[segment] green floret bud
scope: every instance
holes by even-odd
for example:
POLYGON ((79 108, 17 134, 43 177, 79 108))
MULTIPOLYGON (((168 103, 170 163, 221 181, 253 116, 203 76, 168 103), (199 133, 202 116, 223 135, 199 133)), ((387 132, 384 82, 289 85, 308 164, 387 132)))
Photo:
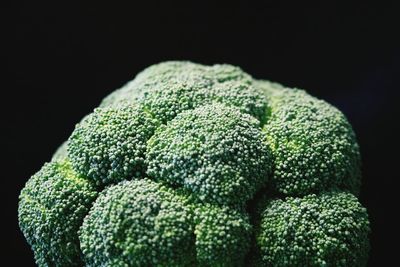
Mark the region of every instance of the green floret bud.
POLYGON ((75 170, 99 184, 108 184, 118 182, 126 179, 139 178, 143 177, 146 169, 144 161, 147 140, 152 136, 159 123, 144 109, 139 106, 129 106, 99 108, 95 109, 93 113, 89 115, 80 123, 76 127, 69 140, 68 147, 68 155, 75 170))
POLYGON ((367 210, 361 206, 356 197, 349 193, 341 192, 330 192, 317 195, 311 194, 302 198, 288 197, 283 200, 277 199, 268 202, 261 216, 261 222, 257 236, 257 241, 264 266, 270 266, 365 266, 368 258, 369 246, 368 235, 370 231, 367 210))
POLYGON ((186 266, 195 260, 195 237, 193 233, 193 215, 189 206, 185 206, 185 200, 174 194, 169 189, 147 179, 125 181, 107 188, 100 195, 94 204, 89 214, 85 219, 80 232, 81 245, 87 266, 186 266))
POLYGON ((302 90, 294 89, 270 89, 270 116, 263 129, 275 158, 275 166, 272 181, 277 191, 286 195, 299 196, 334 188, 338 188, 358 194, 360 185, 360 157, 359 148, 352 128, 344 115, 338 110, 324 101, 314 98, 302 90))
POLYGON ((25 186, 20 195, 18 214, 20 228, 34 252, 36 263, 40 266, 82 266, 80 247, 78 237, 78 231, 92 203, 97 195, 95 188, 91 183, 73 171, 68 161, 63 160, 45 164, 39 172, 32 176, 25 186))
POLYGON ((205 202, 233 205, 241 205, 251 198, 257 190, 267 182, 272 165, 272 158, 256 119, 233 108, 216 103, 182 113, 165 126, 160 127, 148 142, 147 157, 148 168, 147 173, 150 177, 158 181, 164 182, 174 187, 183 187, 205 202))
POLYGON ((174 118, 176 115, 185 110, 192 109, 211 102, 216 101, 229 105, 238 107, 241 111, 255 116, 263 122, 267 103, 263 94, 258 88, 252 85, 252 78, 239 68, 226 64, 222 65, 206 66, 189 62, 178 62, 172 61, 154 65, 141 72, 136 78, 121 89, 113 93, 104 100, 102 106, 113 105, 128 102, 134 103, 141 102, 161 121, 165 123, 174 118))
POLYGON ((250 239, 252 232, 252 228, 247 214, 238 211, 230 208, 206 205, 198 206, 195 210, 195 217, 196 225, 195 229, 196 241, 196 250, 199 266, 243 266, 244 259, 250 247, 250 239))

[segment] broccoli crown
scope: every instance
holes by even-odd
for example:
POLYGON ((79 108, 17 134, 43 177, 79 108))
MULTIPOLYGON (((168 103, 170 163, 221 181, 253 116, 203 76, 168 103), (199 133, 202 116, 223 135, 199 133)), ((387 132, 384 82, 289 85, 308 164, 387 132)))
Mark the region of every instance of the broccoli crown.
POLYGON ((369 244, 368 238, 369 230, 368 215, 356 198, 360 185, 360 155, 354 132, 343 114, 328 103, 310 96, 303 90, 286 88, 279 84, 255 79, 237 67, 225 64, 208 66, 182 61, 170 61, 151 66, 140 73, 131 81, 105 98, 100 105, 78 123, 70 137, 56 152, 50 162, 30 179, 20 194, 19 215, 20 228, 34 252, 38 266, 298 266, 363 266, 367 260, 369 244))

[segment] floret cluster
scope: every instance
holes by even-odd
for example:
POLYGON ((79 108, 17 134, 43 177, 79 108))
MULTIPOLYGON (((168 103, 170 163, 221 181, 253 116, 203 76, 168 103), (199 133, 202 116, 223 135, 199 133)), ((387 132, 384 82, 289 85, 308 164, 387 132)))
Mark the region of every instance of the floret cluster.
POLYGON ((357 200, 361 184, 359 148, 351 126, 343 114, 325 101, 314 98, 302 90, 286 88, 278 84, 254 79, 239 68, 227 64, 206 66, 189 62, 170 61, 151 66, 140 73, 129 83, 107 96, 98 107, 79 122, 68 140, 57 151, 50 162, 45 164, 27 183, 20 195, 19 212, 20 227, 32 249, 38 266, 278 266, 363 266, 367 263, 369 247, 368 235, 370 230, 367 212, 357 200))

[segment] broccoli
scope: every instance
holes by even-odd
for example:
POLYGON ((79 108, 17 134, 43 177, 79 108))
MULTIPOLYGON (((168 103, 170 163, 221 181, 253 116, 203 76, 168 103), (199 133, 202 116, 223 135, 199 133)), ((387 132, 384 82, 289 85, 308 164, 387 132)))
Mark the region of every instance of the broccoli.
POLYGON ((185 61, 169 61, 148 67, 127 84, 104 98, 99 107, 80 121, 68 140, 61 145, 50 161, 28 180, 19 197, 19 225, 34 253, 38 266, 314 266, 365 266, 368 260, 370 227, 367 212, 357 200, 361 184, 361 159, 356 137, 349 122, 339 110, 299 89, 290 89, 276 83, 255 79, 237 67, 225 64, 207 66, 185 61))
POLYGON ((78 174, 71 168, 71 164, 66 160, 61 160, 45 164, 40 171, 29 180, 21 193, 19 205, 19 220, 20 226, 28 242, 31 246, 35 254, 36 261, 39 266, 46 266, 55 264, 59 266, 81 266, 81 252, 77 233, 82 223, 98 193, 94 185, 82 176, 78 174))
POLYGON ((94 112, 86 116, 76 127, 69 139, 67 150, 71 162, 75 170, 99 184, 106 184, 121 181, 132 177, 130 176, 142 177, 145 171, 144 161, 146 145, 146 141, 152 136, 159 123, 146 110, 133 106, 128 105, 120 108, 111 108, 113 107, 95 109, 94 112))
POLYGON ((257 243, 264 261, 271 266, 365 266, 367 261, 368 241, 369 226, 366 210, 359 204, 355 196, 349 193, 332 191, 322 193, 318 195, 311 194, 302 198, 294 197, 289 197, 282 199, 267 200, 261 216, 261 220, 257 234, 257 243))
POLYGON ((202 205, 193 201, 183 193, 172 189, 146 178, 138 180, 123 181, 102 191, 84 221, 80 231, 81 247, 88 266, 188 266, 196 264, 196 259, 201 265, 218 264, 229 267, 236 260, 242 260, 246 251, 252 228, 247 215, 236 210, 212 205, 202 205))
POLYGON ((308 95, 305 91, 296 89, 287 89, 273 90, 269 89, 270 116, 268 121, 263 127, 269 144, 276 159, 273 181, 277 190, 285 194, 299 196, 328 189, 333 186, 349 190, 357 196, 360 185, 360 157, 358 144, 351 126, 345 117, 339 110, 323 101, 308 95))
POLYGON ((191 110, 184 111, 166 125, 158 129, 148 142, 147 157, 147 174, 156 180, 165 182, 173 186, 183 186, 200 198, 201 200, 223 204, 243 204, 252 197, 257 190, 266 183, 270 175, 272 157, 264 141, 263 135, 258 126, 259 122, 253 117, 247 114, 243 114, 236 109, 218 103, 207 105, 191 110))

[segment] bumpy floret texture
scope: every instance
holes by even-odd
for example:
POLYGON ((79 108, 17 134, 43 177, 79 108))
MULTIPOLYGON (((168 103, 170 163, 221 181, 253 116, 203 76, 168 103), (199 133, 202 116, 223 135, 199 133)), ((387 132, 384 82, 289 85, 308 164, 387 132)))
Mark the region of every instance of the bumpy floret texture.
POLYGON ((202 265, 217 264, 221 266, 232 266, 243 260, 248 244, 251 228, 248 217, 235 210, 211 205, 203 206, 193 202, 183 194, 148 179, 125 181, 104 190, 96 201, 84 222, 80 232, 81 245, 88 266, 186 266, 193 265, 197 262, 202 265))
POLYGON ((124 180, 132 176, 141 177, 145 171, 144 160, 145 158, 146 142, 152 135, 158 124, 157 120, 148 114, 145 109, 141 109, 134 106, 127 105, 119 108, 96 108, 93 113, 85 117, 82 122, 78 124, 75 130, 70 137, 68 147, 68 154, 75 169, 98 184, 107 184, 124 180))
POLYGON ((208 66, 187 62, 170 61, 151 66, 140 73, 131 81, 105 98, 100 105, 78 123, 69 139, 57 151, 49 162, 28 181, 20 196, 19 213, 20 228, 34 251, 36 261, 39 266, 303 266, 363 266, 367 262, 369 225, 366 211, 357 200, 360 184, 360 155, 354 132, 345 117, 339 110, 299 89, 289 89, 279 84, 254 79, 237 67, 225 64, 208 66))
POLYGON ((238 210, 225 207, 220 207, 213 205, 207 204, 205 205, 198 205, 195 209, 195 220, 196 224, 195 228, 196 244, 197 258, 200 264, 204 266, 243 266, 244 262, 244 257, 247 251, 249 251, 252 228, 248 215, 238 210))
POLYGON ((257 242, 260 248, 263 259, 267 266, 364 266, 367 260, 369 223, 366 211, 352 194, 343 192, 329 192, 318 195, 312 194, 303 198, 289 197, 283 200, 279 199, 268 201, 264 211, 261 216, 261 222, 257 237, 257 242))
POLYGON ((282 193, 290 195, 303 195, 328 189, 334 186, 348 190, 357 195, 360 184, 360 160, 359 149, 351 126, 345 117, 339 110, 323 101, 308 95, 304 90, 282 89, 271 93, 270 98, 270 118, 264 126, 265 132, 276 159, 273 181, 277 190, 282 193))
POLYGON ((195 251, 193 229, 193 214, 180 197, 159 184, 144 179, 140 180, 125 181, 104 190, 94 204, 82 227, 80 237, 82 249, 88 266, 154 266, 161 265, 165 266, 186 265, 195 258, 195 251))
POLYGON ((240 113, 237 109, 227 107, 221 104, 215 104, 204 106, 181 113, 166 126, 159 128, 153 137, 149 140, 147 157, 148 165, 148 175, 158 180, 167 182, 173 186, 180 185, 192 192, 202 200, 224 204, 238 204, 245 203, 267 181, 272 165, 272 158, 264 141, 263 136, 258 126, 259 122, 252 116, 240 113))
POLYGON ((19 210, 19 221, 20 227, 29 243, 34 251, 37 264, 41 266, 51 265, 64 266, 82 266, 80 244, 77 235, 72 233, 76 233, 82 224, 83 220, 90 208, 92 201, 96 198, 97 194, 96 188, 88 181, 73 171, 69 162, 64 160, 45 164, 40 171, 29 180, 20 195, 19 210))
POLYGON ((157 118, 163 122, 169 121, 182 111, 194 108, 208 103, 217 102, 223 103, 229 106, 234 106, 243 112, 253 115, 260 120, 264 119, 266 106, 266 102, 262 92, 252 85, 252 80, 250 76, 237 67, 229 65, 222 65, 206 66, 189 62, 168 62, 151 66, 139 74, 134 80, 112 94, 103 101, 102 106, 118 105, 125 103, 143 103, 154 115, 157 118))

